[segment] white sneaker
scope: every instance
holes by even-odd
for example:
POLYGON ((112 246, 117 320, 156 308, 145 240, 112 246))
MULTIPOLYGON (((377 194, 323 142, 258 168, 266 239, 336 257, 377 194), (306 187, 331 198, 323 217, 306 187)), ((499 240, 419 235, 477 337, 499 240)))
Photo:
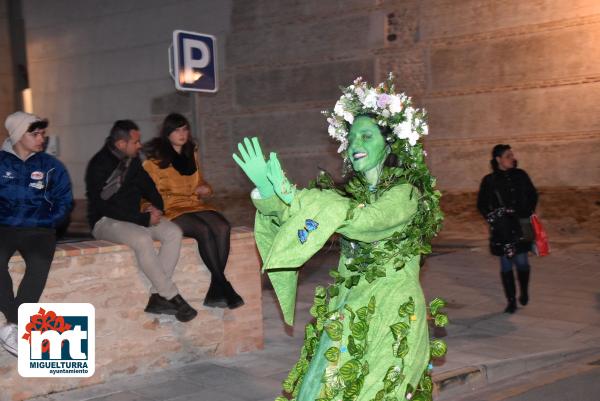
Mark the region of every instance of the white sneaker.
POLYGON ((17 324, 9 323, 0 328, 0 345, 2 345, 4 349, 14 356, 18 356, 18 342, 17 338, 18 332, 17 324))

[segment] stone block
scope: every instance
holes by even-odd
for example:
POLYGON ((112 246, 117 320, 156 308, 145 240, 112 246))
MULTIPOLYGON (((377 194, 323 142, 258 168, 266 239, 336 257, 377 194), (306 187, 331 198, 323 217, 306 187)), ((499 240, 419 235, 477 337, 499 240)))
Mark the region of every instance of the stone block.
POLYGON ((425 98, 424 103, 429 113, 430 133, 428 140, 445 139, 458 140, 466 138, 476 138, 496 140, 500 138, 528 137, 538 134, 553 134, 567 138, 570 134, 590 131, 595 132, 600 131, 600 121, 588 117, 600 114, 600 83, 587 83, 589 84, 561 86, 526 90, 475 94, 461 96, 433 97, 425 98), (577 101, 566 101, 566 99, 577 99, 577 101))
POLYGON ((328 0, 324 1, 320 0, 308 0, 300 2, 290 1, 264 0, 257 0, 249 2, 245 1, 233 2, 232 13, 232 22, 236 29, 256 29, 262 26, 276 24, 276 23, 285 24, 290 22, 311 20, 325 18, 329 21, 334 18, 346 14, 355 14, 358 12, 366 10, 376 5, 376 2, 372 0, 328 0))
POLYGON ((325 23, 319 19, 297 23, 274 24, 262 25, 251 31, 241 30, 233 34, 228 38, 227 61, 230 66, 239 69, 245 66, 264 65, 272 67, 278 65, 293 65, 303 61, 329 59, 334 52, 339 58, 339 54, 364 54, 369 47, 369 33, 371 20, 368 14, 348 16, 344 18, 333 17, 325 23))
POLYGON ((377 62, 379 75, 378 80, 383 80, 389 72, 394 73, 397 91, 401 91, 412 97, 414 101, 426 92, 426 79, 427 75, 425 51, 417 47, 407 49, 399 49, 390 55, 383 55, 377 58, 377 62))
POLYGON ((486 32, 518 28, 535 29, 535 24, 547 24, 568 19, 575 19, 600 12, 600 4, 594 0, 576 0, 568 2, 560 0, 527 1, 513 0, 505 0, 500 3, 487 0, 468 0, 459 2, 452 0, 424 0, 420 9, 422 14, 421 25, 422 40, 430 40, 453 37, 463 35, 471 35, 486 32))
POLYGON ((538 81, 546 81, 570 79, 579 79, 583 77, 595 76, 599 73, 596 60, 600 57, 600 47, 596 39, 600 31, 598 24, 591 24, 572 28, 555 30, 548 32, 533 32, 532 34, 487 41, 485 46, 478 42, 431 48, 431 83, 428 89, 433 92, 446 91, 462 91, 479 88, 516 87, 538 81))
POLYGON ((327 132, 327 123, 325 117, 321 114, 320 109, 314 109, 308 110, 304 109, 296 112, 285 112, 267 115, 263 114, 237 117, 232 120, 232 139, 234 143, 241 142, 244 137, 258 136, 264 152, 274 151, 280 154, 302 152, 313 152, 320 149, 330 149, 334 151, 338 148, 327 132))
POLYGON ((236 101, 238 106, 244 108, 286 104, 291 106, 295 103, 302 102, 327 101, 333 103, 339 96, 339 86, 346 86, 358 76, 362 76, 371 82, 374 75, 374 62, 369 59, 362 59, 318 64, 306 66, 299 68, 275 69, 267 71, 240 72, 236 76, 236 101))

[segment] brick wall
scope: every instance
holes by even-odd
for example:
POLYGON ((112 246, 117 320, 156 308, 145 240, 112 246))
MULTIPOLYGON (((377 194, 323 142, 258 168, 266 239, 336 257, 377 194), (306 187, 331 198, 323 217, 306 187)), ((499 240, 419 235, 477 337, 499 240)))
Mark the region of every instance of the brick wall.
MULTIPOLYGON (((57 379, 21 378, 17 371, 17 359, 4 352, 0 354, 0 401, 12 401, 25 399, 38 395, 104 382, 112 378, 141 374, 181 365, 216 355, 231 355, 263 348, 261 276, 258 257, 252 233, 246 229, 236 228, 232 234, 231 250, 226 275, 236 290, 244 299, 246 305, 234 310, 202 307, 202 303, 210 281, 210 274, 202 263, 194 240, 185 238, 174 279, 183 297, 198 310, 198 317, 187 323, 177 322, 174 317, 148 314, 143 311, 149 297, 147 280, 138 270, 133 252, 128 247, 103 241, 94 241, 60 245, 57 249, 47 284, 40 302, 84 302, 93 304, 96 311, 96 370, 93 377, 78 379, 57 379)), ((24 269, 24 263, 20 257, 13 257, 10 266, 15 286, 20 282, 24 269)))

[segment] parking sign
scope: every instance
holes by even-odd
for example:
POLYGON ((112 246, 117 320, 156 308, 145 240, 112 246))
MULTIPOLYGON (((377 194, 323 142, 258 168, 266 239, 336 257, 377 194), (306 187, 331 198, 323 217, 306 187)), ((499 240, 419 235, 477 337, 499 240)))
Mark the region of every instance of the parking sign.
POLYGON ((218 88, 216 54, 216 38, 211 35, 179 30, 175 30, 173 34, 172 52, 170 52, 170 71, 175 83, 177 90, 186 91, 208 92, 212 93, 217 92, 218 88))

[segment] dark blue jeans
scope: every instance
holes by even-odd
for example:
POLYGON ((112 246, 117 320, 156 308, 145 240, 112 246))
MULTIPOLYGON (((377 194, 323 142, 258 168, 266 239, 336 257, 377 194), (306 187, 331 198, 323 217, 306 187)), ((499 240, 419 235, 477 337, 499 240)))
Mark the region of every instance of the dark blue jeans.
POLYGON ((517 270, 522 271, 527 271, 530 267, 528 262, 528 258, 527 251, 523 253, 519 253, 510 258, 506 256, 501 256, 500 259, 501 272, 507 272, 512 270, 513 262, 516 266, 517 270))

